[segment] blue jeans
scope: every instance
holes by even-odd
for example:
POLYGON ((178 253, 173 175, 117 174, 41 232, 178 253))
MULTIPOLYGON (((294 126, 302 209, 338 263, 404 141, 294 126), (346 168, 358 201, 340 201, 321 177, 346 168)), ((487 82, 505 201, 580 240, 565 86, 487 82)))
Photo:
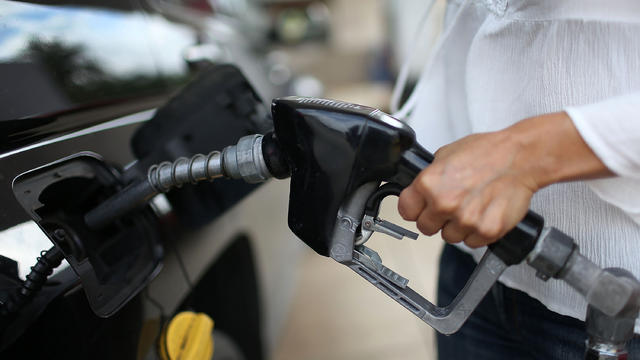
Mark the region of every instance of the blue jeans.
MULTIPOLYGON (((476 360, 491 359, 584 359, 586 335, 584 322, 552 312, 541 303, 522 292, 496 283, 460 330, 451 336, 437 334, 438 358, 442 360, 472 359, 476 360)), ((438 306, 448 305, 464 285, 477 264, 471 256, 450 245, 446 245, 441 256, 438 295, 438 306)), ((640 339, 636 336, 629 344, 629 359, 640 359, 640 339)))

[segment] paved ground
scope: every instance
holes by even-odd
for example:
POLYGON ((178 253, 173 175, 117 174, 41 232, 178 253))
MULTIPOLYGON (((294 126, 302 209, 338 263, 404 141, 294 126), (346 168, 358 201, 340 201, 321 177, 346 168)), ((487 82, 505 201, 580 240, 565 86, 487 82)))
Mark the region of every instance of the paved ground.
MULTIPOLYGON (((352 360, 413 359, 434 359, 435 350, 433 330, 402 307, 349 269, 329 259, 317 255, 310 251, 303 260, 296 294, 279 344, 272 359, 283 360, 348 359, 352 360)), ((370 241, 370 246, 380 253, 385 264, 410 279, 409 285, 433 301, 437 272, 437 261, 443 242, 438 238, 428 238, 422 235, 417 241, 407 240, 400 241, 382 235, 370 241)), ((396 200, 385 200, 381 217, 400 224, 400 220, 395 213, 396 200)))

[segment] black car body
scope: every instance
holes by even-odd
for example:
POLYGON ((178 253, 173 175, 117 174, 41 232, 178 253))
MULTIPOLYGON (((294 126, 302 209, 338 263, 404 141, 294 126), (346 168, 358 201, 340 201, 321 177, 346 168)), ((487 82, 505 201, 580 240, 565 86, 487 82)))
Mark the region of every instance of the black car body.
POLYGON ((239 358, 264 359, 274 345, 292 287, 293 268, 300 248, 286 227, 286 184, 268 184, 258 187, 223 181, 178 189, 111 230, 95 234, 78 228, 78 216, 141 173, 135 171, 156 162, 223 148, 246 134, 264 130, 266 112, 261 100, 281 95, 283 90, 267 81, 264 55, 252 47, 250 38, 210 13, 203 14, 198 10, 205 2, 178 3, 159 1, 118 0, 106 1, 22 2, 0 1, 0 200, 0 302, 21 284, 13 260, 18 260, 24 277, 40 251, 50 247, 49 239, 56 241, 72 264, 55 273, 44 288, 19 311, 0 321, 1 358, 155 358, 158 334, 166 319, 182 309, 208 313, 239 358), (197 100, 155 110, 181 91, 187 83, 207 78, 197 100), (266 202, 270 212, 255 206, 266 202), (231 61, 235 66, 213 64, 231 61))

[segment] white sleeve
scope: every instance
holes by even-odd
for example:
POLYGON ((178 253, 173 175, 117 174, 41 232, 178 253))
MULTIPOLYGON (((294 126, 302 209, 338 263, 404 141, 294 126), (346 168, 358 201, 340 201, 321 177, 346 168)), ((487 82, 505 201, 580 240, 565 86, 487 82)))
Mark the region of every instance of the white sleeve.
POLYGON ((571 118, 578 131, 587 144, 607 167, 619 176, 640 179, 640 92, 637 92, 613 98, 593 104, 566 108, 565 110, 571 118))
POLYGON ((590 188, 602 199, 621 209, 640 225, 640 92, 609 99, 601 102, 583 106, 569 107, 565 109, 571 118, 578 131, 586 143, 609 169, 619 176, 617 177, 586 181, 590 188))

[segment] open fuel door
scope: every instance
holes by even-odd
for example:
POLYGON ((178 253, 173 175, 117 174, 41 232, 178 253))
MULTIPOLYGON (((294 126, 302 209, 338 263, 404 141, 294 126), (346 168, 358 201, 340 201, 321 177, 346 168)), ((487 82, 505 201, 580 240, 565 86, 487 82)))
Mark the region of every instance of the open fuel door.
POLYGON ((91 153, 80 153, 19 175, 13 182, 14 195, 27 212, 54 244, 60 248, 69 264, 80 278, 91 308, 98 316, 107 317, 115 313, 144 287, 160 270, 162 251, 159 223, 150 207, 133 213, 98 231, 91 230, 85 224, 83 218, 86 212, 123 187, 118 171, 104 163, 98 155, 91 153))

